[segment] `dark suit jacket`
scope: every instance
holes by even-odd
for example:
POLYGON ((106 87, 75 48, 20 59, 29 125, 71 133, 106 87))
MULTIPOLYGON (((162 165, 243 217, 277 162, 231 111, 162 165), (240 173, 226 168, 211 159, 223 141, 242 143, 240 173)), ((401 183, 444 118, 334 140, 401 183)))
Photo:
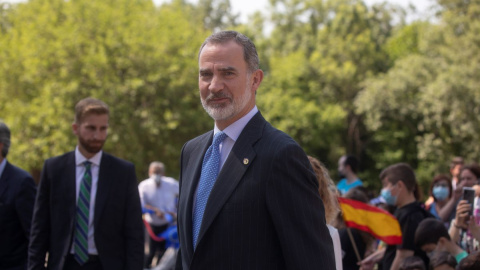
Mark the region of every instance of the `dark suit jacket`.
POLYGON ((30 231, 31 222, 36 192, 36 186, 32 177, 26 171, 14 166, 7 162, 4 170, 0 179, 0 269, 25 269, 30 231))
MULTIPOLYGON (((112 156, 104 152, 101 159, 95 205, 94 230, 94 238, 100 261, 104 269, 123 269, 130 270, 143 269, 144 243, 144 235, 141 209, 134 166, 130 163, 112 156)), ((64 265, 66 256, 70 253, 75 224, 76 204, 75 155, 73 151, 63 155, 49 159, 44 164, 35 205, 32 227, 28 266, 28 270, 44 269, 45 255, 48 251, 48 269, 62 269, 64 265)))
POLYGON ((200 176, 204 154, 212 142, 213 130, 186 143, 182 151, 178 219, 178 230, 181 246, 177 261, 177 269, 203 270, 252 269, 266 270, 273 269, 316 269, 335 270, 335 265, 332 241, 325 223, 324 208, 318 192, 318 183, 307 158, 300 146, 286 134, 273 128, 258 112, 245 127, 232 149, 220 172, 207 203, 196 249, 192 247, 192 212, 195 192, 200 176))

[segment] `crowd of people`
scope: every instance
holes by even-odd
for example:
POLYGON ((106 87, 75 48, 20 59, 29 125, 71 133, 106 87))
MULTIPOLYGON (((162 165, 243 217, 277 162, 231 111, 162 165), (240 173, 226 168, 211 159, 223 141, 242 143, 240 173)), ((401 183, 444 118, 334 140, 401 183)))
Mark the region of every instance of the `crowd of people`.
POLYGON ((256 105, 255 97, 263 78, 255 45, 249 38, 235 31, 220 31, 209 36, 200 47, 198 84, 201 104, 214 121, 213 129, 187 142, 181 150, 179 182, 165 175, 165 166, 160 162, 153 162, 149 169, 149 177, 138 185, 133 164, 102 151, 108 132, 110 111, 108 105, 96 98, 84 98, 76 104, 72 130, 78 141, 73 151, 45 160, 38 187, 29 174, 8 162, 6 158, 10 147, 10 129, 0 122, 0 269, 11 270, 63 269, 68 270, 138 270, 155 266, 154 257, 165 253, 165 243, 157 239, 173 222, 177 223, 179 241, 175 269, 241 270, 250 269, 329 270, 370 269, 401 270, 480 269, 479 241, 480 237, 480 210, 478 206, 480 169, 476 164, 464 164, 461 158, 454 158, 449 176, 435 176, 432 180, 429 199, 422 202, 414 170, 406 163, 394 164, 385 168, 378 177, 383 187, 378 197, 372 197, 358 176, 358 160, 351 155, 340 157, 338 169, 341 178, 336 186, 323 164, 317 159, 306 154, 297 142, 265 120, 256 105), (385 244, 364 231, 350 228, 343 220, 338 201, 340 196, 382 208, 397 218, 402 234, 401 244, 385 244), (145 229, 151 231, 148 254, 144 253, 145 229))
POLYGON ((450 166, 450 175, 437 174, 432 179, 427 200, 422 200, 414 171, 408 164, 400 163, 392 165, 384 169, 379 176, 382 188, 378 197, 372 196, 375 192, 366 188, 356 174, 358 169, 358 160, 353 156, 347 155, 340 158, 338 168, 340 179, 335 190, 326 188, 326 183, 331 183, 326 169, 314 158, 310 158, 313 168, 324 168, 316 171, 320 187, 319 191, 324 202, 326 213, 338 213, 337 220, 327 219, 327 222, 338 230, 340 240, 338 244, 341 248, 341 264, 337 263, 337 269, 390 269, 415 270, 432 269, 436 270, 447 269, 480 269, 479 253, 480 229, 480 203, 478 199, 480 194, 480 167, 474 163, 466 165, 461 157, 454 157, 450 166), (338 205, 326 203, 332 197, 345 197, 378 207, 394 215, 398 221, 402 232, 402 243, 398 245, 387 245, 366 232, 353 228, 346 228, 338 205), (326 191, 331 193, 325 197, 326 191))

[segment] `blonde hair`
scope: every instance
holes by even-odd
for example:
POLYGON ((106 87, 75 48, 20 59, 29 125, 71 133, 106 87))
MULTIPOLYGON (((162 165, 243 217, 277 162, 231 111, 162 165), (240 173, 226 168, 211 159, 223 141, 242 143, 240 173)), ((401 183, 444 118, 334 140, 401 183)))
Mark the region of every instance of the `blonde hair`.
POLYGON ((82 122, 86 115, 93 114, 101 115, 104 114, 109 115, 109 110, 108 105, 106 105, 103 101, 89 97, 81 100, 76 104, 75 109, 75 117, 74 122, 78 124, 82 123, 82 122))
POLYGON ((319 193, 322 200, 324 204, 325 210, 325 216, 327 224, 331 224, 335 219, 340 211, 339 205, 337 199, 337 194, 336 187, 334 183, 330 177, 326 168, 319 160, 313 157, 307 156, 316 175, 319 186, 319 193))

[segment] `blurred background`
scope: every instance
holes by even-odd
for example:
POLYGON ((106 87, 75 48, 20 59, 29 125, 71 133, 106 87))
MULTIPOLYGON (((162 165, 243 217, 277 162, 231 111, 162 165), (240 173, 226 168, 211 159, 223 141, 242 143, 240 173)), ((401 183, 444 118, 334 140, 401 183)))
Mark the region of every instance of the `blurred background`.
POLYGON ((12 130, 12 146, 8 157, 11 162, 31 172, 37 180, 45 159, 74 149, 76 139, 71 130, 74 103, 89 95, 104 100, 111 108, 110 133, 104 150, 136 164, 138 180, 146 178, 149 163, 155 159, 166 163, 166 174, 178 179, 180 151, 186 141, 213 128, 213 122, 202 108, 198 93, 197 50, 205 38, 215 31, 233 29, 248 35, 256 43, 265 78, 257 94, 257 105, 266 119, 298 141, 307 154, 317 157, 326 164, 335 181, 338 158, 347 153, 355 155, 360 161, 359 176, 367 187, 378 191, 381 184, 378 175, 383 168, 397 162, 407 162, 415 168, 419 181, 427 192, 432 177, 439 173, 448 173, 450 160, 455 156, 463 156, 467 163, 480 161, 480 0, 397 1, 325 0, 271 0, 241 1, 215 0, 182 1, 120 0, 54 0, 0 1, 0 117, 12 130))

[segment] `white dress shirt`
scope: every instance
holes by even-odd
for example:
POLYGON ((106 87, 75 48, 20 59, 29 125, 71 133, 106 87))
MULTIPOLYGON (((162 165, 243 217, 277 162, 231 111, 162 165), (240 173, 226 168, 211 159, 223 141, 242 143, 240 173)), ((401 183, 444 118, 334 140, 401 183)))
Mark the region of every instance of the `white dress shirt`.
MULTIPOLYGON (((220 171, 224 164, 236 141, 245 127, 248 123, 258 111, 258 108, 255 106, 251 111, 241 118, 224 129, 223 132, 227 134, 228 137, 221 143, 219 147, 221 156, 220 163, 220 171)), ((214 135, 220 131, 215 124, 214 131, 214 135)))
MULTIPOLYGON (((139 190, 142 207, 145 207, 146 204, 150 205, 156 208, 165 213, 170 212, 176 213, 176 206, 179 193, 179 183, 174 179, 170 177, 162 176, 160 186, 159 184, 158 188, 153 177, 146 179, 139 184, 139 190)), ((145 214, 145 220, 151 224, 157 226, 168 224, 168 221, 165 217, 163 218, 158 217, 156 214, 145 214)))
MULTIPOLYGON (((88 227, 88 253, 92 255, 99 255, 94 241, 94 222, 95 202, 97 190, 100 163, 103 151, 100 151, 91 158, 89 159, 85 158, 80 152, 77 145, 75 151, 76 177, 76 201, 78 202, 80 187, 82 179, 86 169, 83 163, 88 160, 93 164, 91 164, 92 184, 90 194, 89 222, 88 227)), ((72 241, 71 253, 74 253, 74 241, 72 241)))

